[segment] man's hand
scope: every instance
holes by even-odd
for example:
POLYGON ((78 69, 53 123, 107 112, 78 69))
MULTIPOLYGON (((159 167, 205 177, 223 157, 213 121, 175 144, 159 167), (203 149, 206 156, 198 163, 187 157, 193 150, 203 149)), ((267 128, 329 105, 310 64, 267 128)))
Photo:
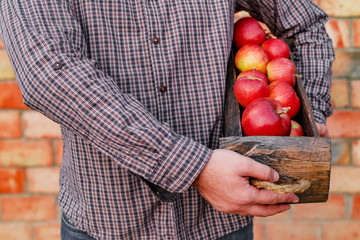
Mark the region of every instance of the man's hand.
POLYGON ((268 190, 256 188, 249 183, 249 177, 254 177, 265 181, 276 182, 279 178, 278 173, 271 168, 252 159, 236 153, 230 150, 220 149, 216 149, 213 153, 203 170, 195 181, 194 185, 200 193, 216 210, 232 214, 251 215, 264 217, 276 214, 288 210, 291 205, 283 203, 298 202, 298 197, 294 194, 278 194, 268 190))
POLYGON ((329 137, 329 133, 327 127, 323 124, 317 123, 316 121, 316 127, 320 136, 323 137, 329 137))

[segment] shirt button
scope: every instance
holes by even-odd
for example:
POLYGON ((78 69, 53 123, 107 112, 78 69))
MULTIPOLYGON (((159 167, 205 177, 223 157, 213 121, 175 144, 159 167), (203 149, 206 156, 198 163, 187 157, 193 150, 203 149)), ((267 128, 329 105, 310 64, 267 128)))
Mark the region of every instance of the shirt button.
POLYGON ((167 87, 165 86, 160 86, 159 88, 159 92, 162 93, 168 92, 167 91, 167 87))
POLYGON ((63 66, 61 62, 55 62, 53 66, 54 71, 55 70, 59 70, 62 69, 63 66))
POLYGON ((154 45, 158 45, 160 43, 160 39, 159 38, 155 36, 156 37, 151 38, 153 39, 151 40, 154 45))

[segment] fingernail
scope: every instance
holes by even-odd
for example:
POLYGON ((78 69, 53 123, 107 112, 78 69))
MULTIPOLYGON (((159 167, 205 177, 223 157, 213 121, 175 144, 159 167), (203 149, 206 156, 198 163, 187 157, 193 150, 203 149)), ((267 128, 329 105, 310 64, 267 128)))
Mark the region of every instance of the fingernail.
POLYGON ((279 180, 279 175, 275 170, 273 173, 273 182, 275 182, 279 180))
POLYGON ((300 199, 299 198, 297 195, 296 198, 291 202, 294 203, 298 203, 300 199))

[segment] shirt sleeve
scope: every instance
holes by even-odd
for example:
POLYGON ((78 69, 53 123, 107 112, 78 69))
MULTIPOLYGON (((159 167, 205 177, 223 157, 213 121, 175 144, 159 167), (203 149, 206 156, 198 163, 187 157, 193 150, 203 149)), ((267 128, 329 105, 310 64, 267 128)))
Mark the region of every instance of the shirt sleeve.
POLYGON ((325 30, 324 24, 328 21, 328 15, 310 0, 301 0, 297 1, 283 0, 259 0, 243 1, 237 0, 236 10, 244 10, 259 21, 264 22, 275 36, 285 39, 294 39, 295 49, 294 48, 293 59, 297 68, 297 74, 302 75, 303 84, 312 106, 315 120, 321 123, 326 123, 326 118, 330 116, 333 112, 331 105, 330 92, 332 73, 332 64, 335 58, 332 42, 325 30))
POLYGON ((97 62, 87 56, 87 45, 82 33, 81 26, 73 15, 69 4, 65 1, 20 0, 1 0, 0 5, 0 33, 15 72, 16 76, 25 104, 87 140, 99 150, 112 158, 116 163, 147 180, 171 192, 183 192, 191 185, 211 155, 211 150, 205 146, 186 137, 177 134, 166 124, 160 122, 138 101, 130 95, 121 92, 112 78, 104 73, 99 67, 97 62))

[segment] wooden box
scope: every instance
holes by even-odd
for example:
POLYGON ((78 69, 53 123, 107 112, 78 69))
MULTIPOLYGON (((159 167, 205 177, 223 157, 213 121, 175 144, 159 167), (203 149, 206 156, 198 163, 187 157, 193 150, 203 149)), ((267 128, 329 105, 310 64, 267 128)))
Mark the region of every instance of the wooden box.
POLYGON ((236 72, 234 66, 234 53, 229 60, 227 83, 226 88, 226 96, 224 118, 224 137, 220 138, 220 148, 230 149, 246 156, 250 157, 259 162, 269 165, 280 174, 280 178, 275 187, 280 189, 284 186, 296 189, 299 184, 306 183, 305 190, 292 190, 301 198, 299 203, 322 202, 326 202, 328 198, 330 181, 331 161, 331 142, 330 138, 320 137, 316 129, 314 119, 309 100, 304 90, 301 80, 297 79, 295 89, 301 102, 301 108, 295 120, 303 126, 305 135, 304 137, 299 137, 257 136, 244 136, 241 127, 241 113, 243 109, 237 102, 233 93, 233 89, 236 78, 236 72))

